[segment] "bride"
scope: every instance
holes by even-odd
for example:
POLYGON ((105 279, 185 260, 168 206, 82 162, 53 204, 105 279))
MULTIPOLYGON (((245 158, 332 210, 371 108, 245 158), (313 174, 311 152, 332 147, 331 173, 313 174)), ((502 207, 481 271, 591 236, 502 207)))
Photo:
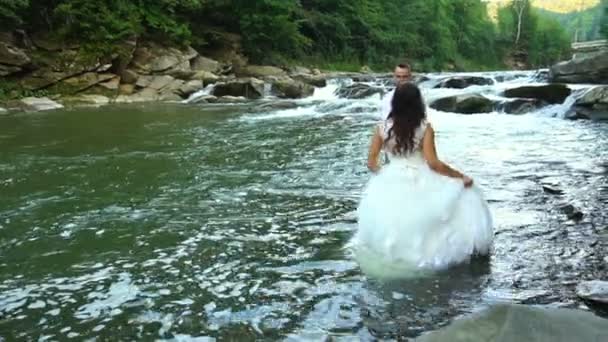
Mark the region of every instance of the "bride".
POLYGON ((376 127, 369 150, 368 167, 374 174, 364 190, 358 209, 358 229, 352 241, 356 258, 365 273, 382 277, 409 277, 423 272, 443 269, 455 264, 466 262, 474 254, 488 254, 493 238, 491 215, 480 190, 473 184, 473 180, 439 160, 436 153, 433 128, 426 118, 425 106, 419 88, 413 84, 398 85, 392 100, 392 110, 387 119, 376 127), (383 149, 389 156, 389 164, 379 168, 378 158, 383 149))

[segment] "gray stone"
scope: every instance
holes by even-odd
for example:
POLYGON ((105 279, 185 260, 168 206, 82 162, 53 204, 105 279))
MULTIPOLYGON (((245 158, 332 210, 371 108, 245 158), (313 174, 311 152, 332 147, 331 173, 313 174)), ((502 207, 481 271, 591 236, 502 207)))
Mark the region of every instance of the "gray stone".
POLYGON ((212 74, 216 74, 221 71, 221 64, 217 61, 213 60, 213 59, 201 56, 198 56, 192 60, 190 64, 191 66, 191 70, 196 71, 194 72, 204 71, 208 72, 212 74))
POLYGON ((8 44, 4 42, 0 41, 0 63, 3 64, 15 66, 23 66, 31 63, 30 57, 22 50, 14 46, 8 44))
POLYGON ((182 85, 179 89, 179 93, 184 97, 186 97, 190 95, 203 88, 203 82, 200 80, 191 80, 182 85))
POLYGON ((149 88, 157 90, 161 90, 162 89, 173 82, 175 80, 173 77, 166 75, 162 75, 164 76, 157 76, 153 78, 151 83, 148 86, 149 88))
POLYGON ((444 80, 439 83, 435 88, 452 88, 461 89, 469 87, 475 85, 490 85, 495 84, 493 80, 489 78, 476 76, 454 76, 456 77, 451 77, 444 80))
POLYGON ((414 341, 419 342, 487 342, 539 341, 571 342, 576 341, 605 341, 608 334, 608 321, 596 316, 589 312, 571 309, 543 308, 520 305, 497 305, 469 317, 458 320, 446 327, 419 337, 414 341))
POLYGON ((17 66, 4 65, 0 64, 0 77, 4 77, 13 74, 22 70, 22 68, 17 66))
POLYGON ((384 91, 380 88, 371 86, 372 85, 361 83, 354 83, 354 84, 346 86, 341 87, 336 90, 335 93, 338 97, 352 99, 360 99, 364 98, 369 97, 375 94, 380 94, 384 91))
POLYGON ((27 97, 19 100, 24 106, 27 110, 36 111, 44 111, 49 110, 60 109, 64 106, 46 97, 36 98, 38 97, 27 97))
POLYGON ((443 98, 436 100, 430 104, 430 107, 440 111, 458 113, 463 114, 488 113, 493 111, 495 106, 493 101, 481 95, 473 94, 466 94, 464 95, 460 95, 443 98))
POLYGON ((597 86, 589 89, 578 99, 575 102, 566 114, 566 117, 570 119, 580 119, 603 120, 608 120, 608 88, 607 84, 602 86, 597 86))
POLYGON ((608 281, 594 280, 580 283, 577 287, 577 295, 583 299, 601 304, 608 305, 608 281))
POLYGON ((125 69, 121 74, 121 83, 126 84, 135 84, 140 76, 133 70, 125 69))
POLYGON ((549 85, 533 86, 524 86, 505 90, 503 96, 510 98, 531 98, 541 100, 551 104, 559 104, 564 102, 566 98, 573 92, 565 84, 547 84, 549 85))
POLYGON ((549 77, 552 82, 572 83, 608 83, 608 51, 604 51, 587 57, 562 62, 555 65, 550 68, 550 73, 549 77))
POLYGON ((263 78, 271 76, 286 76, 287 74, 285 71, 277 67, 271 66, 249 65, 239 69, 236 76, 243 77, 250 77, 263 78))
POLYGON ((251 99, 257 99, 262 97, 264 93, 264 82, 253 78, 246 78, 244 79, 237 79, 221 83, 217 83, 214 88, 212 95, 220 97, 226 96, 243 97, 251 99))
POLYGON ((293 99, 302 98, 312 95, 314 92, 314 87, 308 84, 288 78, 284 78, 276 81, 272 83, 272 91, 277 97, 293 99))

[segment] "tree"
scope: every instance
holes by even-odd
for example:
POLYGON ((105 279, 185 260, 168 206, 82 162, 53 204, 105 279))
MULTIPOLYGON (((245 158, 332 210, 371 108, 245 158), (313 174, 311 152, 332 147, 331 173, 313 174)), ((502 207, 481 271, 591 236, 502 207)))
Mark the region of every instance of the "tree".
POLYGON ((608 39, 608 0, 603 0, 602 3, 603 9, 603 13, 600 23, 601 21, 601 33, 602 33, 604 37, 608 39))

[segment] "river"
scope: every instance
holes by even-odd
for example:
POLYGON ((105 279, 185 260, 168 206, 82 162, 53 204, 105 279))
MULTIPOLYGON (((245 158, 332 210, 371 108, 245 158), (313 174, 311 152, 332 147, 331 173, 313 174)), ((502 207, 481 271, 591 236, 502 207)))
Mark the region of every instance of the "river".
MULTIPOLYGON (((298 108, 260 111, 257 102, 233 105, 153 104, 113 106, 0 116, 0 336, 8 340, 154 340, 194 341, 267 339, 348 341, 413 337, 442 326, 461 316, 500 301, 587 309, 576 296, 575 287, 581 280, 607 278, 605 251, 608 246, 608 127, 605 123, 563 120, 565 107, 557 104, 522 116, 499 113, 468 115, 428 111, 437 133, 437 149, 441 158, 472 176, 484 192, 495 220, 495 243, 491 256, 428 278, 386 282, 366 277, 354 262, 347 243, 356 228, 355 212, 359 195, 370 174, 365 168, 366 154, 379 103, 378 95, 359 100, 339 99, 332 92, 347 80, 334 80, 309 98, 297 101, 298 108), (569 203, 585 214, 581 220, 570 220, 560 207, 569 203), (561 195, 543 192, 543 185, 559 189, 561 195)), ((502 88, 535 83, 532 73, 501 73, 510 81, 460 90, 431 88, 434 79, 421 84, 427 99, 473 91, 497 95, 502 88)))

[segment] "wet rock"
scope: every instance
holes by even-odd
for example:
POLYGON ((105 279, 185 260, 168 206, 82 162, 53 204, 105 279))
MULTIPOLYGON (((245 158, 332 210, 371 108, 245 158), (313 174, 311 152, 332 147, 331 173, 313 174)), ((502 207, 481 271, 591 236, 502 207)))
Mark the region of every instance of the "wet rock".
POLYGON ((19 100, 19 102, 23 105, 23 109, 27 111, 44 111, 49 110, 60 109, 64 107, 64 106, 52 100, 47 97, 39 97, 41 98, 33 97, 27 97, 19 100))
POLYGON ((335 93, 338 97, 352 99, 360 99, 369 97, 375 94, 382 94, 383 90, 380 88, 374 87, 370 85, 361 83, 355 83, 348 86, 341 87, 336 90, 335 93))
POLYGON ((116 103, 131 103, 148 102, 159 101, 159 94, 155 91, 151 89, 145 89, 142 91, 134 94, 128 95, 120 95, 113 101, 116 103))
POLYGON ((309 84, 315 87, 325 87, 327 84, 326 78, 322 75, 300 74, 294 74, 290 76, 294 80, 309 84))
POLYGON ((550 185, 542 185, 543 191, 546 193, 556 195, 562 195, 563 193, 563 191, 554 186, 550 185))
POLYGON ((446 327, 434 332, 419 337, 414 341, 421 342, 457 342, 461 341, 474 342, 541 341, 567 342, 574 341, 603 341, 608 334, 608 321, 585 311, 561 308, 544 308, 521 305, 496 305, 470 317, 458 320, 446 327))
POLYGON ((533 99, 517 98, 518 99, 508 100, 499 105, 499 109, 508 114, 523 114, 538 110, 547 104, 542 101, 537 99, 533 99))
POLYGON ((571 83, 605 83, 608 78, 608 51, 606 51, 586 57, 573 59, 569 61, 562 62, 555 65, 550 68, 550 78, 551 82, 571 83))
POLYGON ((566 114, 566 118, 573 119, 608 120, 608 88, 607 84, 602 86, 598 86, 591 88, 585 92, 583 96, 576 100, 575 102, 566 114))
POLYGON ((558 104, 563 103, 566 98, 571 94, 571 90, 564 84, 548 84, 550 85, 534 86, 524 86, 506 90, 503 94, 505 97, 512 98, 528 98, 541 100, 551 104, 558 104))
POLYGON ((250 99, 258 99, 262 97, 264 92, 264 82, 253 78, 248 78, 244 79, 237 79, 221 83, 217 83, 214 88, 212 95, 219 97, 227 96, 238 97, 244 97, 250 99))
POLYGON ((560 209, 568 218, 569 219, 577 221, 582 219, 584 215, 581 211, 572 205, 571 204, 567 204, 562 206, 561 205, 560 209))
POLYGON ((248 101, 246 97, 238 96, 234 96, 227 95, 219 97, 218 97, 216 102, 219 103, 239 103, 246 102, 248 101))
POLYGON ((272 91, 277 97, 282 98, 287 98, 292 99, 303 98, 312 95, 314 92, 314 87, 308 84, 288 78, 283 78, 285 79, 280 79, 272 83, 272 91))
POLYGON ((608 305, 608 281, 594 280, 592 281, 586 281, 579 284, 576 289, 578 296, 584 300, 604 305, 608 305))
POLYGON ((158 97, 158 101, 178 102, 182 100, 182 97, 175 93, 171 91, 165 91, 161 93, 160 93, 158 97))
POLYGON ((464 114, 487 113, 494 111, 494 102, 491 100, 481 95, 473 94, 465 94, 438 99, 430 104, 430 107, 440 111, 464 114))
POLYGON ((80 95, 67 97, 63 97, 59 100, 63 105, 70 106, 98 106, 105 105, 110 103, 110 98, 100 95, 90 95, 86 94, 84 95, 80 95))
POLYGON ((200 80, 191 80, 182 85, 179 89, 179 94, 183 96, 183 97, 187 97, 190 95, 203 88, 203 82, 200 80))
POLYGON ((215 103, 219 100, 218 99, 216 96, 210 95, 202 95, 195 98, 189 100, 188 103, 196 104, 205 103, 215 103))
POLYGON ((471 76, 454 76, 456 77, 451 77, 441 81, 435 88, 450 88, 463 89, 475 85, 490 85, 494 84, 494 80, 485 77, 471 76))
POLYGON ((298 107, 298 103, 291 101, 272 101, 274 102, 270 102, 262 104, 256 107, 255 110, 258 111, 262 112, 269 111, 282 110, 293 109, 298 107))

